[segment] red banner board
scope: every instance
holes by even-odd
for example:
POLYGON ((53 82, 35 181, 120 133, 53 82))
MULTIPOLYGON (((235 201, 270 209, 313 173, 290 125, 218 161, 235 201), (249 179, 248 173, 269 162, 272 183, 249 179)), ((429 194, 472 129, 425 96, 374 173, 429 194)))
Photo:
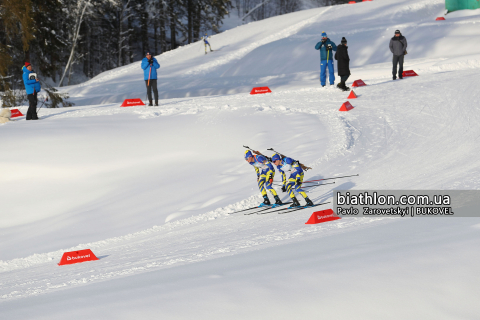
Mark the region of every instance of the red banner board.
POLYGON ((357 96, 353 90, 351 90, 349 96, 348 95, 347 99, 356 99, 357 97, 357 96))
POLYGON ((437 16, 436 21, 443 20, 447 20, 443 17, 438 17, 437 16))
POLYGON ((416 74, 416 72, 412 70, 406 70, 408 71, 403 71, 402 76, 405 77, 418 76, 418 74, 416 74))
POLYGON ((73 264, 82 262, 95 260, 99 260, 93 253, 90 249, 84 249, 86 250, 81 250, 77 251, 69 252, 64 253, 60 262, 58 265, 62 265, 73 264))
POLYGON ((352 87, 357 87, 366 86, 366 84, 362 81, 364 80, 358 79, 360 80, 355 80, 352 85, 352 87))
POLYGON ((21 110, 15 109, 11 109, 11 118, 17 117, 24 116, 20 111, 21 110))
POLYGON ((251 92, 249 93, 253 95, 254 94, 260 94, 269 93, 273 92, 268 88, 270 87, 257 87, 253 88, 251 92))
POLYGON ((134 106, 145 105, 141 99, 137 98, 138 99, 128 99, 124 100, 123 105, 122 103, 121 107, 129 107, 134 106))
POLYGON ((351 102, 346 101, 348 102, 343 103, 340 109, 338 110, 341 111, 349 111, 354 108, 350 103, 351 102))
POLYGON ((356 4, 356 1, 349 1, 348 4, 356 4))
POLYGON ((326 210, 325 210, 314 212, 310 218, 305 224, 315 224, 342 219, 336 215, 332 209, 328 209, 326 210))

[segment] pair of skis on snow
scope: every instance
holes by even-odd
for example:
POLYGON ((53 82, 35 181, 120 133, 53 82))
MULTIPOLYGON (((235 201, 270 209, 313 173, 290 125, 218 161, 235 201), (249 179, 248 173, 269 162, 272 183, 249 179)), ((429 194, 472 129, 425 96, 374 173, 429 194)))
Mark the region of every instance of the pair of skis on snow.
POLYGON ((273 211, 271 209, 279 208, 292 203, 293 202, 289 202, 279 205, 276 204, 272 205, 262 205, 238 211, 229 214, 233 214, 242 212, 246 212, 248 213, 244 213, 244 215, 259 214, 264 214, 276 212, 279 214, 287 213, 288 212, 292 212, 304 209, 312 208, 318 206, 330 203, 331 202, 326 202, 318 204, 314 204, 313 206, 303 206, 291 207, 289 206, 285 208, 281 208, 273 211), (262 209, 251 212, 248 212, 247 211, 255 210, 256 209, 262 209))

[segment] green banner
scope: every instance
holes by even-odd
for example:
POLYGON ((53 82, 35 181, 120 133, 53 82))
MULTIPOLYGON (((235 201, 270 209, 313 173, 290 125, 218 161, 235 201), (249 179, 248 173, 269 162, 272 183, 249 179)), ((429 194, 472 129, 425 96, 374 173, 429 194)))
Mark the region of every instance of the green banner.
POLYGON ((445 5, 448 12, 451 12, 459 10, 470 9, 479 9, 480 7, 480 0, 445 0, 445 5))

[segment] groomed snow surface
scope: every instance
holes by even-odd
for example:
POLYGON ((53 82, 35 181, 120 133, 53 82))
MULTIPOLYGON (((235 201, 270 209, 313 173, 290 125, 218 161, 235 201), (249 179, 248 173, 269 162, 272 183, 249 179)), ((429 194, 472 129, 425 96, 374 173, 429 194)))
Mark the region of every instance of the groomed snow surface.
POLYGON ((266 153, 270 146, 314 168, 306 173, 306 180, 360 174, 356 177, 332 180, 333 184, 308 189, 309 196, 315 203, 330 202, 317 208, 330 209, 333 189, 480 189, 479 142, 480 10, 448 14, 445 21, 434 21, 444 13, 444 1, 381 0, 302 11, 241 26, 212 37, 213 53, 204 54, 203 43, 194 43, 156 57, 162 66, 159 72, 160 107, 118 107, 125 98, 145 98, 145 86, 139 63, 108 71, 85 83, 65 88, 77 106, 63 109, 40 109, 41 121, 16 120, 1 126, 0 181, 0 319, 277 319, 479 319, 480 218, 348 218, 317 225, 304 225, 314 209, 282 214, 230 214, 261 203, 253 168, 243 160, 244 144, 266 153), (337 111, 348 95, 333 87, 319 87, 319 53, 314 48, 323 30, 338 44, 344 35, 348 40, 352 75, 348 83, 360 78, 369 85, 354 90, 360 98, 351 101, 355 108, 347 113, 337 111), (392 81, 388 41, 399 28, 409 41, 405 70, 414 69, 421 76, 392 81), (101 260, 58 267, 63 252, 90 248, 101 260), (269 85, 271 94, 248 95, 252 87, 269 85))

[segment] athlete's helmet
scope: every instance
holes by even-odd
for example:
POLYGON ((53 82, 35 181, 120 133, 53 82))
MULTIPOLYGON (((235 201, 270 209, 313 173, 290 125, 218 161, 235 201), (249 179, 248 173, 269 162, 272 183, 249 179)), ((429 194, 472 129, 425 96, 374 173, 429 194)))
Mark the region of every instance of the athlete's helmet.
POLYGON ((246 150, 245 153, 245 159, 247 159, 251 157, 253 157, 253 155, 251 151, 250 150, 246 150))
POLYGON ((272 158, 272 162, 274 162, 278 160, 282 160, 280 155, 277 153, 276 153, 272 156, 271 160, 272 158))

